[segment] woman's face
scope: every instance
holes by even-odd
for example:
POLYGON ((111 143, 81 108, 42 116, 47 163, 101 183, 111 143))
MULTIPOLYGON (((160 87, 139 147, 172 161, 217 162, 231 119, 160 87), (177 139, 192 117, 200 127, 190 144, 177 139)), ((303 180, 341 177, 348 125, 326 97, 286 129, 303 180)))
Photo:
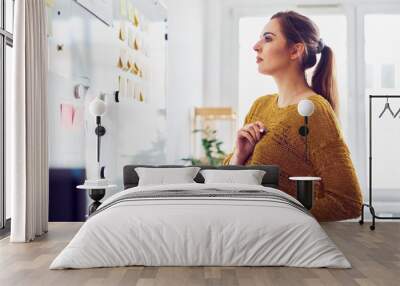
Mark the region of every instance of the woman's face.
POLYGON ((258 65, 258 71, 263 74, 270 75, 274 75, 278 71, 287 69, 287 68, 291 61, 289 50, 287 47, 287 42, 284 36, 280 30, 280 25, 278 19, 271 19, 266 25, 261 33, 259 41, 255 44, 253 48, 257 53, 256 62, 258 65))

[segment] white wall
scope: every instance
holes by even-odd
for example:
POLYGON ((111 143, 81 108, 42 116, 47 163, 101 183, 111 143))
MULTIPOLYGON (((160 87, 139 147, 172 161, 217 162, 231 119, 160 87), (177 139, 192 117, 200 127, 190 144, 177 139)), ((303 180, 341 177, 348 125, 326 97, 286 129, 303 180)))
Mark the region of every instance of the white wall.
POLYGON ((179 159, 190 156, 191 142, 190 143, 191 134, 190 113, 193 107, 202 105, 204 92, 203 85, 203 61, 204 63, 203 48, 204 39, 203 32, 204 20, 203 15, 204 5, 203 1, 199 0, 182 1, 178 0, 167 0, 166 4, 168 8, 168 38, 167 81, 167 98, 166 102, 167 112, 167 161, 172 164, 185 164, 179 159))

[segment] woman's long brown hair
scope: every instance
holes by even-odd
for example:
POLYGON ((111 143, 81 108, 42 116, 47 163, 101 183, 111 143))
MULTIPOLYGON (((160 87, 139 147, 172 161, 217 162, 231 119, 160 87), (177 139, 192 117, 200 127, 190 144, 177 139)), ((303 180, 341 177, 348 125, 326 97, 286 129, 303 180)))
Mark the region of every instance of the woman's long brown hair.
MULTIPOLYGON (((281 26, 282 32, 284 34, 289 45, 297 43, 303 43, 305 47, 305 52, 302 61, 302 67, 303 71, 314 66, 317 61, 316 55, 318 52, 320 41, 319 29, 312 20, 305 16, 293 11, 285 11, 274 14, 270 19, 278 19, 281 26)), ((336 79, 335 60, 333 52, 329 46, 325 45, 321 52, 321 56, 312 76, 311 83, 311 88, 318 94, 324 97, 329 102, 337 116, 339 116, 339 108, 338 91, 336 79)))

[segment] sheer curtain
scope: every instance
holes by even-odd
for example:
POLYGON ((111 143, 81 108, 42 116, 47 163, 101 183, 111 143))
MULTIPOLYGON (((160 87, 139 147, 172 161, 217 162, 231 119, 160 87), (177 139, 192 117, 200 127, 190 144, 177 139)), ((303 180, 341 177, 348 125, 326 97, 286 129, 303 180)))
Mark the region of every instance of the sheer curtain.
POLYGON ((47 118, 47 44, 45 5, 44 0, 20 0, 15 2, 14 35, 14 54, 13 91, 10 97, 6 99, 8 106, 6 113, 7 134, 6 157, 9 185, 11 189, 11 231, 10 242, 28 242, 47 231, 48 225, 48 151, 47 118))

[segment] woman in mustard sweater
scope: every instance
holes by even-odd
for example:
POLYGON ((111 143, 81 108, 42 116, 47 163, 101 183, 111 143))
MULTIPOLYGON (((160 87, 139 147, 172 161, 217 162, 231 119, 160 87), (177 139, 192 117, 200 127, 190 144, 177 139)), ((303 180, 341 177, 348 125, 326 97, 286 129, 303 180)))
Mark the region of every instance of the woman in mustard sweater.
POLYGON ((297 193, 295 181, 288 180, 290 176, 318 176, 323 179, 315 183, 315 201, 311 212, 319 221, 328 221, 355 218, 361 214, 362 196, 358 179, 338 121, 338 96, 334 70, 334 58, 332 50, 320 38, 318 28, 309 18, 293 11, 285 11, 273 15, 262 31, 259 41, 253 46, 257 54, 256 60, 259 72, 274 77, 279 93, 262 96, 256 99, 245 118, 244 126, 238 131, 234 149, 224 160, 223 164, 240 165, 275 164, 280 166, 280 176, 279 181, 280 189, 293 196, 297 193), (315 109, 309 120, 309 160, 305 161, 305 138, 299 135, 298 129, 304 124, 304 118, 298 114, 297 105, 301 99, 308 99, 314 103, 315 109), (305 70, 314 66, 317 61, 317 54, 322 54, 312 76, 311 86, 306 82, 305 70))

